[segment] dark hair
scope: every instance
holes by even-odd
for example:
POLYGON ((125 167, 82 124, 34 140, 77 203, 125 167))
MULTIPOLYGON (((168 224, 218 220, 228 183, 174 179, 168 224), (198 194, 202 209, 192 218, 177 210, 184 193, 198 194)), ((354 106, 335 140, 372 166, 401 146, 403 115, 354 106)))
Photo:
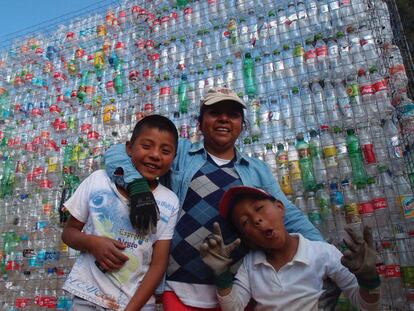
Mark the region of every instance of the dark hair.
POLYGON ((178 132, 176 127, 173 122, 169 119, 163 116, 159 115, 149 115, 137 122, 135 126, 130 139, 130 142, 132 145, 139 136, 143 129, 148 128, 152 129, 154 128, 160 131, 170 133, 174 138, 175 142, 175 146, 177 149, 178 141, 178 132))
POLYGON ((242 122, 244 125, 245 119, 244 110, 242 106, 238 103, 230 100, 231 101, 223 101, 216 103, 215 104, 206 106, 207 105, 202 105, 200 106, 200 110, 198 118, 198 121, 201 125, 203 117, 203 116, 205 112, 213 106, 219 103, 228 102, 229 102, 233 103, 238 104, 238 108, 242 116, 242 122))

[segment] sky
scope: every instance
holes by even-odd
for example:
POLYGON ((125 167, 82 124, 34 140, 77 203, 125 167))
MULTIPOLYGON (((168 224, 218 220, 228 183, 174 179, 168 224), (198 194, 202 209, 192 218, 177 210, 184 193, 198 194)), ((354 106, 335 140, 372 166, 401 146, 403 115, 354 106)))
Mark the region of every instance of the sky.
POLYGON ((10 39, 17 36, 26 34, 41 27, 49 26, 56 23, 59 20, 67 19, 87 13, 119 2, 115 0, 0 0, 0 46, 6 45, 10 39))

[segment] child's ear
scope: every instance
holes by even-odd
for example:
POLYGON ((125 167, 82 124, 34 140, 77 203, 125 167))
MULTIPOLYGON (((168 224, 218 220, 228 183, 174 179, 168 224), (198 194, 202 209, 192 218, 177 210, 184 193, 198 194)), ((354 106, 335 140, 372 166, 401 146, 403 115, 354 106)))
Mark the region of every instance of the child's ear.
POLYGON ((273 203, 276 208, 279 209, 284 213, 285 213, 285 209, 284 205, 281 201, 277 200, 275 201, 273 202, 275 203, 273 203))
POLYGON ((131 158, 131 151, 132 145, 130 141, 128 141, 125 143, 126 147, 126 151, 129 157, 130 156, 131 158))

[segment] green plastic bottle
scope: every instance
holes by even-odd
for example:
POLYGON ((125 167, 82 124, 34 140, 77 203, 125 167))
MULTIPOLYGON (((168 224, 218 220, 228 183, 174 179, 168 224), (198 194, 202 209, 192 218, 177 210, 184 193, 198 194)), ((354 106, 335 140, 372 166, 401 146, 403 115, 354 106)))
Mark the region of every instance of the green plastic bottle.
POLYGON ((352 169, 352 180, 355 185, 365 185, 367 181, 367 176, 366 171, 364 165, 364 160, 360 143, 358 138, 355 134, 354 129, 348 129, 347 132, 346 143, 352 169))
POLYGON ((187 86, 187 75, 182 73, 178 88, 178 89, 179 109, 180 113, 187 113, 188 111, 188 105, 187 86))
POLYGON ((297 149, 299 157, 299 163, 301 172, 301 176, 304 188, 308 191, 315 189, 316 184, 316 180, 314 175, 311 155, 310 150, 308 143, 304 139, 303 134, 299 134, 297 137, 296 149, 297 149))
POLYGON ((250 97, 254 97, 255 96, 257 92, 256 85, 255 66, 255 62, 252 58, 250 53, 246 53, 245 58, 243 62, 243 71, 244 85, 246 94, 250 97))

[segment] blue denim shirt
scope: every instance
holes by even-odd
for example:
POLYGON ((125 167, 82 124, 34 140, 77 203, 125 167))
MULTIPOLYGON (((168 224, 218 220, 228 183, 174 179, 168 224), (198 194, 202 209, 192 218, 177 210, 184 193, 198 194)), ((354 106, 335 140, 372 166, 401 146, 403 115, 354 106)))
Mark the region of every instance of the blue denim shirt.
MULTIPOLYGON (((295 205, 290 202, 281 190, 279 185, 273 176, 267 164, 260 160, 249 157, 241 153, 236 149, 236 157, 235 168, 241 179, 243 185, 260 188, 271 194, 285 205, 285 225, 288 232, 297 232, 311 240, 324 240, 319 232, 295 205)), ((207 154, 202 142, 193 144, 188 140, 184 139, 180 139, 175 159, 172 166, 171 183, 172 189, 177 195, 182 206, 191 181, 196 172, 204 165, 207 159, 207 154)), ((124 171, 123 180, 115 180, 117 184, 129 183, 134 179, 143 178, 135 168, 125 150, 125 145, 120 144, 113 146, 107 150, 104 157, 106 169, 108 176, 114 176, 114 172, 118 167, 122 167, 124 171)))

